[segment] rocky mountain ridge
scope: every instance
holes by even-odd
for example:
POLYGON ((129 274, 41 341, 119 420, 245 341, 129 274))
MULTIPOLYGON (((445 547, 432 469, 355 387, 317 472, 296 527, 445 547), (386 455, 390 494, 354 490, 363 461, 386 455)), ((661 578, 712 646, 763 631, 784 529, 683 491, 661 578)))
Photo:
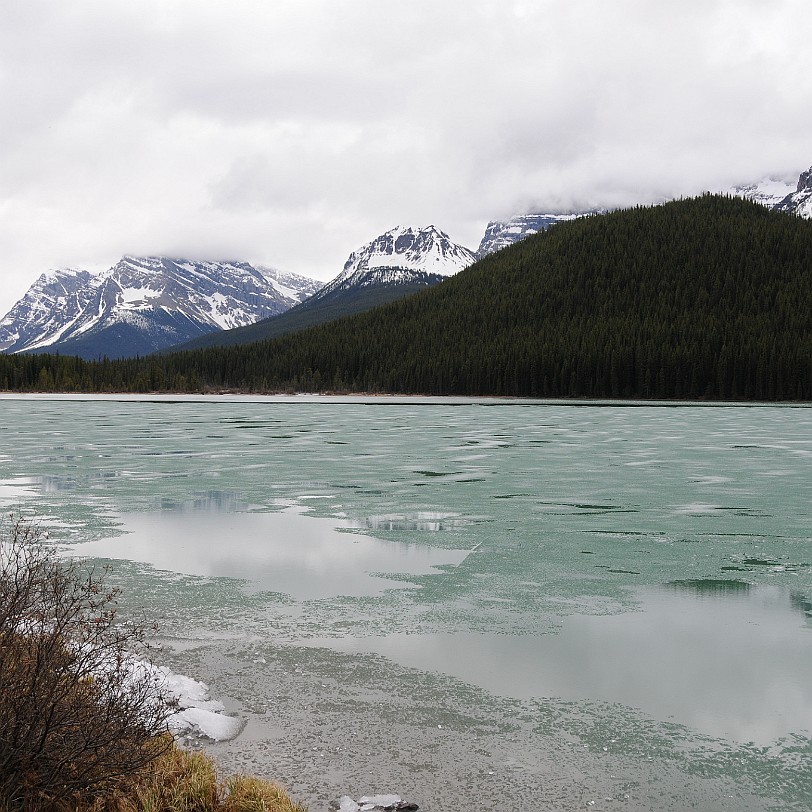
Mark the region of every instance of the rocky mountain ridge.
POLYGON ((812 219, 812 167, 806 171, 801 173, 794 191, 790 193, 782 200, 772 207, 777 210, 792 214, 808 219, 812 219))
POLYGON ((139 257, 125 256, 115 265, 99 274, 73 269, 53 271, 40 276, 25 295, 0 322, 0 351, 13 352, 49 350, 86 357, 124 357, 153 352, 209 332, 230 329, 285 311, 314 292, 319 284, 312 280, 268 268, 257 268, 247 263, 207 262, 161 257, 139 257))
POLYGON ((592 210, 581 212, 547 213, 530 213, 515 216, 506 221, 489 221, 477 251, 477 256, 481 258, 546 229, 555 224, 568 221, 597 212, 592 210))

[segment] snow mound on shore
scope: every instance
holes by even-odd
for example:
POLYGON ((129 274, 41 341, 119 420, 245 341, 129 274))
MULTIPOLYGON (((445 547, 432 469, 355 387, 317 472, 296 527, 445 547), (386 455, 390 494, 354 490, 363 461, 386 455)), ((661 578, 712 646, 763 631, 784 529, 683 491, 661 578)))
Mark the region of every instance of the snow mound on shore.
POLYGON ((193 738, 202 736, 214 741, 225 741, 235 738, 242 730, 245 724, 244 720, 225 713, 225 707, 220 701, 211 699, 209 685, 184 675, 176 674, 164 666, 152 666, 168 696, 173 699, 179 709, 168 720, 169 728, 176 738, 183 736, 193 738))

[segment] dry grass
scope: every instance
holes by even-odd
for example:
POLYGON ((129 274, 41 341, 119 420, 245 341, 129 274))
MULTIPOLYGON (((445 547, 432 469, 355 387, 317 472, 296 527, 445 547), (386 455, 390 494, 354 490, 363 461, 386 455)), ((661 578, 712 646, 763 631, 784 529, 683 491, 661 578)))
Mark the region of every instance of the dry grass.
POLYGON ((276 784, 268 782, 249 776, 238 776, 227 780, 227 791, 222 808, 224 812, 307 812, 303 807, 293 802, 282 788, 276 784))
POLYGON ((307 812, 305 808, 293 802, 282 788, 276 784, 248 776, 236 776, 219 781, 213 760, 203 753, 186 751, 174 746, 160 757, 135 780, 114 795, 91 807, 76 806, 72 812, 307 812))
POLYGON ((212 759, 200 752, 188 752, 174 747, 146 769, 125 795, 132 812, 215 812, 220 809, 220 794, 215 767, 212 759))

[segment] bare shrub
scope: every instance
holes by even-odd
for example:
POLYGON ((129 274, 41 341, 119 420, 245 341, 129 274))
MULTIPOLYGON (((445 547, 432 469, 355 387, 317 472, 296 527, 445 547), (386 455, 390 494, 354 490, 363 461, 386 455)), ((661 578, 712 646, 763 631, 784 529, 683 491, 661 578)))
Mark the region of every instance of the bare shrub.
POLYGON ((135 655, 144 644, 145 624, 122 624, 117 619, 118 590, 107 588, 103 576, 81 562, 62 560, 46 542, 38 526, 23 518, 11 516, 0 522, 0 805, 14 811, 66 807, 80 797, 84 803, 119 787, 171 746, 171 737, 163 736, 170 707, 152 670, 139 668, 135 655))

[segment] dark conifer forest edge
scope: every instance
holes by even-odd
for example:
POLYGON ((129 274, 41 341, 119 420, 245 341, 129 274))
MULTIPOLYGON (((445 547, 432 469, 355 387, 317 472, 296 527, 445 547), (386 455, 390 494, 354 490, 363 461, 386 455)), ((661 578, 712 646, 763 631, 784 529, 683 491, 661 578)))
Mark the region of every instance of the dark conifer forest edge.
POLYGON ((262 342, 122 360, 88 362, 60 355, 0 355, 0 389, 15 391, 121 392, 352 392, 516 397, 812 401, 812 222, 736 198, 707 195, 657 206, 635 208, 564 223, 489 256, 437 286, 376 309, 262 342))

